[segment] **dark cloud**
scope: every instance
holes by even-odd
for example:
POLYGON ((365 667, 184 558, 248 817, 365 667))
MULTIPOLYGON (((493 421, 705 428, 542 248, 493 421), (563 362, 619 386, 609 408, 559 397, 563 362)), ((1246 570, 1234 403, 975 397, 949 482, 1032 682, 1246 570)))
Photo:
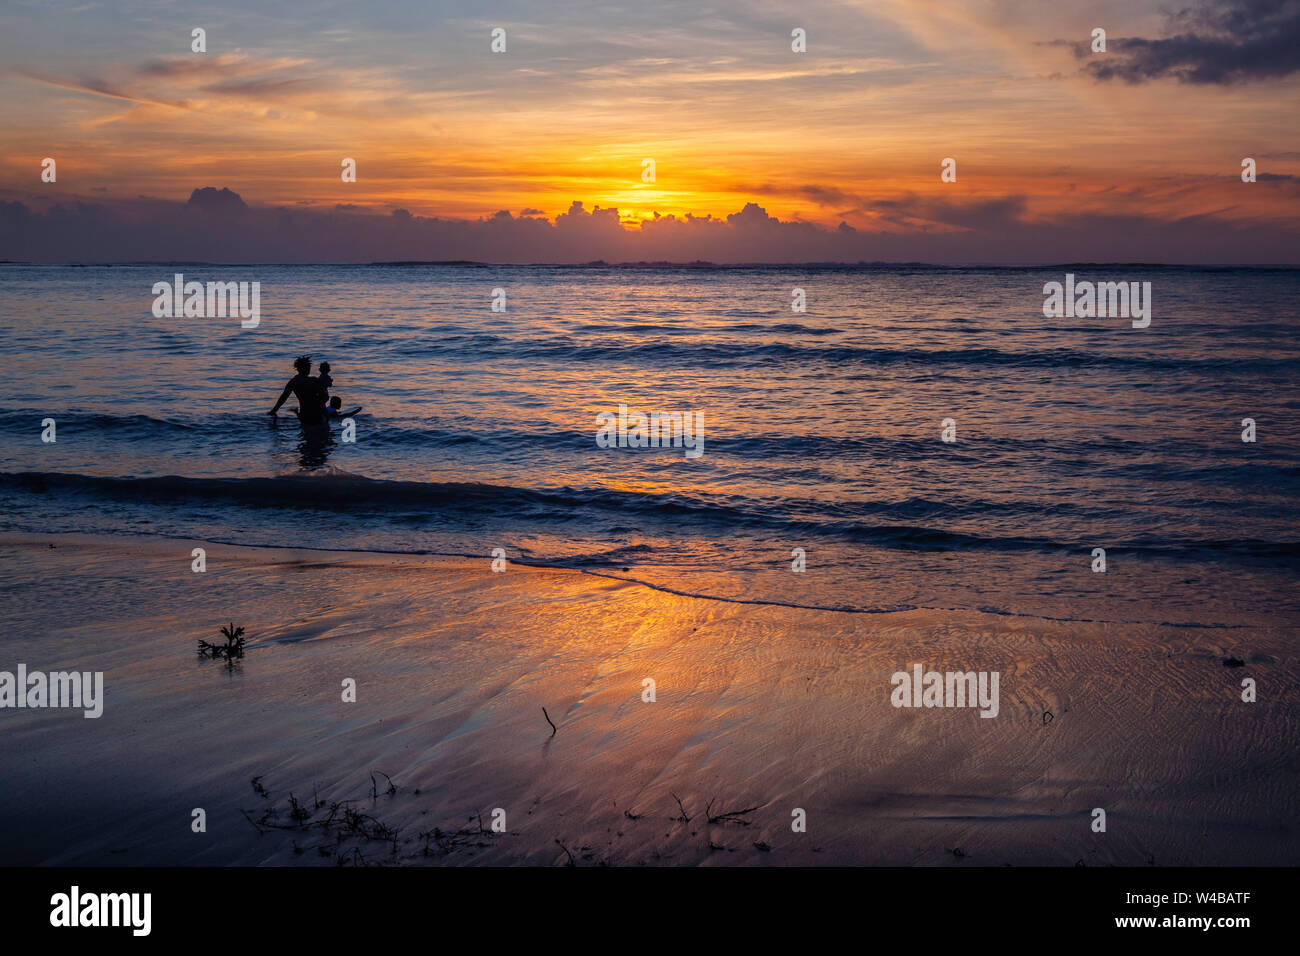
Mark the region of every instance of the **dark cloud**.
POLYGON ((73 78, 65 78, 28 70, 15 70, 15 75, 47 85, 63 89, 137 103, 183 108, 185 104, 151 99, 136 94, 122 84, 102 77, 88 76, 73 78))
POLYGON ((122 83, 105 77, 90 75, 82 75, 74 77, 64 77, 49 75, 35 71, 18 70, 17 75, 52 86, 87 93, 92 93, 116 99, 143 102, 149 102, 146 98, 139 96, 122 83))
MULTIPOLYGON (((834 229, 808 222, 780 220, 754 201, 728 216, 662 215, 627 228, 615 208, 587 207, 579 201, 553 220, 501 212, 475 221, 419 216, 401 208, 385 214, 345 205, 330 208, 250 207, 232 190, 203 187, 183 203, 155 199, 71 201, 37 211, 21 201, 0 201, 0 259, 41 262, 153 262, 276 263, 471 260, 507 263, 577 263, 595 261, 831 262, 1038 263, 1113 261, 1243 264, 1300 264, 1300 227, 1291 221, 1238 223, 1215 215, 1164 221, 1137 215, 1127 197, 1093 197, 1087 208, 1050 220, 1029 218, 1023 197, 967 201, 910 195, 870 204, 868 211, 895 225, 885 230, 841 223, 834 229)), ((1293 184, 1261 182, 1250 189, 1286 190, 1293 184)))
POLYGON ((832 206, 857 205, 861 203, 857 197, 838 188, 812 184, 800 187, 797 192, 821 206, 832 206))
POLYGON ((1119 79, 1132 84, 1169 77, 1188 83, 1225 85, 1286 77, 1300 70, 1300 0, 1226 0, 1222 2, 1205 2, 1169 15, 1171 35, 1157 39, 1136 37, 1108 39, 1108 53, 1091 53, 1089 41, 1073 44, 1075 55, 1088 61, 1084 69, 1098 80, 1119 79))
POLYGON ((830 208, 850 207, 856 210, 865 203, 859 196, 845 191, 837 187, 820 184, 778 184, 769 182, 756 185, 740 183, 730 185, 731 191, 738 193, 748 192, 764 196, 796 197, 809 200, 819 206, 830 208))
POLYGON ((203 92, 224 96, 260 98, 271 97, 303 90, 315 90, 321 86, 316 80, 306 77, 289 77, 259 76, 211 83, 201 87, 203 92))
POLYGON ((867 204, 867 208, 880 214, 889 221, 898 223, 921 221, 941 225, 986 231, 1004 229, 1021 224, 1027 209, 1026 198, 1018 195, 984 200, 955 200, 909 195, 897 200, 879 200, 867 204))
POLYGON ((146 61, 139 66, 136 72, 142 76, 159 77, 171 77, 192 75, 206 73, 210 68, 205 59, 192 54, 180 56, 159 58, 146 61))
POLYGON ((187 203, 188 207, 206 212, 229 213, 247 210, 247 205, 237 193, 227 188, 202 187, 193 190, 187 203))
MULTIPOLYGON (((1028 207, 1025 197, 1016 195, 996 199, 972 200, 937 198, 906 194, 896 199, 871 200, 835 187, 813 184, 788 186, 767 183, 754 188, 760 195, 808 198, 820 206, 835 209, 837 215, 843 218, 862 213, 874 214, 884 221, 898 225, 913 225, 928 224, 975 229, 987 229, 1016 224, 1024 218, 1028 207)), ((740 187, 735 187, 737 193, 744 190, 740 187)))

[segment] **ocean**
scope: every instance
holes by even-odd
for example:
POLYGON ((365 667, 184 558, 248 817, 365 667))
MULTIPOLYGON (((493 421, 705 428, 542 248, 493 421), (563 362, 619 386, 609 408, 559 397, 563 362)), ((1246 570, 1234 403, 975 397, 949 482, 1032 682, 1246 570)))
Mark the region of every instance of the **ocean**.
POLYGON ((829 267, 183 266, 0 266, 0 271, 0 530, 144 534, 253 546, 457 555, 568 567, 727 600, 875 613, 907 608, 974 609, 1032 619, 1223 628, 1293 625, 1299 604, 1300 270, 1093 265, 1046 268, 829 267), (267 414, 302 352, 329 363, 343 407, 363 406, 350 442, 337 424, 327 442, 308 441, 286 407, 275 423, 267 414), (1069 273, 1080 280, 1151 282, 1151 325, 1136 329, 1127 317, 1044 318, 1044 285, 1069 273), (260 282, 260 323, 253 329, 230 317, 156 318, 152 286, 179 273, 188 281, 260 282), (691 458, 680 448, 599 448, 597 415, 619 409, 703 416, 703 455, 691 458), (803 289, 807 311, 793 312, 794 290, 803 289), (52 418, 56 441, 41 440, 52 418))

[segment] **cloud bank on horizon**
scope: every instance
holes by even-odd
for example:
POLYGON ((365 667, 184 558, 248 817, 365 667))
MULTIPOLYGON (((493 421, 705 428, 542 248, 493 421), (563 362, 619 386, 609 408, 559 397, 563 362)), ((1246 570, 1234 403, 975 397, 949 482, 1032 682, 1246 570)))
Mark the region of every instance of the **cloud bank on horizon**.
MULTIPOLYGON (((504 211, 476 220, 416 216, 402 208, 385 215, 352 206, 318 209, 280 207, 250 208, 236 192, 205 186, 183 204, 143 200, 121 206, 79 203, 38 213, 17 202, 0 202, 0 259, 53 263, 79 262, 350 263, 465 260, 498 263, 678 262, 751 263, 847 262, 922 262, 946 264, 1026 264, 1093 261, 1199 264, 1292 264, 1300 262, 1300 241, 1292 231, 1240 227, 1204 216, 1164 222, 1112 214, 1092 214, 1065 221, 1031 222, 1021 218, 1025 204, 1017 197, 993 202, 939 203, 929 199, 893 205, 953 228, 915 232, 862 232, 844 222, 832 229, 815 223, 782 221, 754 202, 725 217, 661 216, 628 228, 615 209, 586 208, 580 200, 554 219, 504 211)), ((1294 182, 1276 183, 1292 190, 1294 182)))
POLYGON ((491 0, 469 11, 453 2, 401 2, 376 6, 254 3, 49 2, 0 10, 0 258, 29 261, 349 261, 461 259, 502 262, 669 261, 804 261, 1300 263, 1300 158, 1294 119, 1300 60, 1300 0, 1217 0, 1169 10, 1160 0, 1094 0, 1067 10, 1032 0, 768 0, 701 7, 691 0, 601 6, 562 0, 491 0), (1094 54, 1088 36, 1099 25, 1110 35, 1108 51, 1094 54), (1242 183, 1239 166, 1247 156, 1258 163, 1257 182, 1242 183), (40 181, 42 158, 57 158, 57 181, 40 181), (956 182, 939 181, 944 157, 957 158, 956 182), (506 29, 507 51, 490 51, 490 30, 506 29), (356 158, 356 182, 340 180, 342 157, 356 158), (206 30, 207 52, 190 52, 194 26, 206 30), (791 50, 794 27, 807 31, 807 52, 791 50), (647 156, 657 163, 655 182, 640 177, 647 156))

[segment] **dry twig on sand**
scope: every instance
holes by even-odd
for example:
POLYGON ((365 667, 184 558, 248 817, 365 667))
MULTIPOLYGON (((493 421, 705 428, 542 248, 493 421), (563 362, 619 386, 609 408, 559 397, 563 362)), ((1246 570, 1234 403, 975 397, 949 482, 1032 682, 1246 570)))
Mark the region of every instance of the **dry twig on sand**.
POLYGON ((377 783, 374 777, 376 773, 384 777, 388 782, 388 786, 385 793, 390 796, 396 794, 397 790, 390 776, 381 771, 373 771, 370 776, 372 787, 371 795, 372 800, 377 799, 377 783))
POLYGON ((752 813, 761 808, 762 805, 739 810, 723 812, 716 815, 712 814, 711 809, 715 799, 706 804, 706 816, 709 824, 724 824, 730 822, 735 822, 745 826, 751 825, 752 821, 741 819, 746 815, 752 813))
POLYGON ((676 802, 679 808, 680 814, 676 819, 682 822, 690 822, 691 818, 686 812, 681 800, 675 793, 671 793, 671 795, 676 802))

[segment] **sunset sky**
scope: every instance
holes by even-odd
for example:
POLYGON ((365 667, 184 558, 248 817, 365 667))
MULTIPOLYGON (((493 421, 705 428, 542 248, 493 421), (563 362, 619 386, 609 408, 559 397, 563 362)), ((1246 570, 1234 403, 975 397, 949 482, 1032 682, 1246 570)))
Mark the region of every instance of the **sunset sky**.
POLYGON ((149 199, 183 203, 196 187, 230 188, 251 207, 335 208, 470 220, 496 215, 557 217, 579 201, 587 209, 616 207, 627 229, 656 216, 728 217, 753 202, 772 218, 886 235, 956 235, 989 228, 1023 229, 1094 215, 1144 220, 1158 231, 1178 223, 1263 233, 1296 249, 1300 43, 1300 4, 1292 0, 1231 0, 1171 18, 1155 0, 1096 0, 1066 5, 1024 0, 916 0, 591 3, 530 2, 266 3, 58 3, 8 2, 0 13, 0 197, 39 212, 56 202, 125 203, 149 199), (1107 29, 1108 54, 1086 51, 1094 27, 1107 29), (58 183, 40 182, 40 162, 47 155, 58 161, 58 183), (1242 158, 1257 159, 1259 183, 1240 182, 1242 158), (358 182, 340 181, 341 158, 357 159, 358 182), (940 161, 957 159, 957 183, 940 182, 940 161), (206 29, 207 53, 190 53, 192 28, 206 29), (506 53, 489 50, 494 26, 507 31, 506 53), (791 30, 807 31, 807 53, 791 52, 791 30), (657 182, 641 182, 642 159, 655 159, 657 182))

